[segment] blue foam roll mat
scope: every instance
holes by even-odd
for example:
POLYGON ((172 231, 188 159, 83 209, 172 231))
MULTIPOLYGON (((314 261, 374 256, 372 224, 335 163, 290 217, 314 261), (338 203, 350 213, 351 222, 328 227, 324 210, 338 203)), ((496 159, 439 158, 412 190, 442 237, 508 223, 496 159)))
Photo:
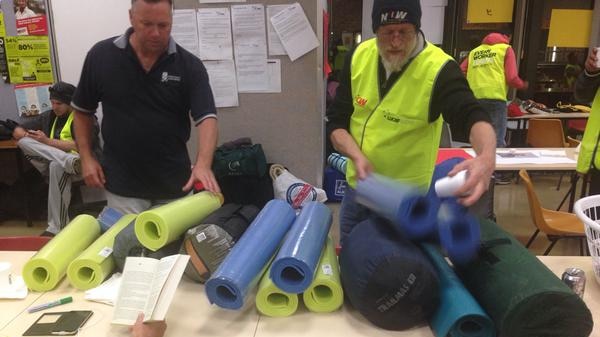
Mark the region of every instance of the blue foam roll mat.
POLYGON ((378 174, 373 174, 363 180, 359 180, 357 184, 356 193, 356 201, 370 209, 381 216, 390 220, 405 237, 409 239, 421 239, 436 233, 438 198, 425 195, 415 187, 403 184, 378 174))
POLYGON ((271 200, 263 208, 236 244, 216 271, 206 283, 206 293, 210 302, 222 308, 235 310, 243 307, 245 298, 249 290, 256 285, 266 266, 275 253, 283 238, 290 228, 296 216, 294 211, 288 203, 282 200, 271 200))
POLYGON ((465 264, 476 258, 479 249, 481 244, 480 239, 481 234, 479 222, 471 215, 467 211, 467 209, 452 200, 443 201, 438 212, 438 233, 440 245, 444 248, 453 264, 465 264))
POLYGON ((332 215, 330 209, 322 203, 313 201, 304 206, 291 228, 274 260, 270 270, 270 278, 277 287, 286 292, 297 294, 304 292, 311 284, 332 222, 332 215))
POLYGON ((493 322, 465 287, 455 273, 435 246, 430 244, 423 244, 421 247, 429 258, 437 272, 440 282, 440 304, 430 319, 429 323, 436 337, 493 337, 496 335, 493 322))

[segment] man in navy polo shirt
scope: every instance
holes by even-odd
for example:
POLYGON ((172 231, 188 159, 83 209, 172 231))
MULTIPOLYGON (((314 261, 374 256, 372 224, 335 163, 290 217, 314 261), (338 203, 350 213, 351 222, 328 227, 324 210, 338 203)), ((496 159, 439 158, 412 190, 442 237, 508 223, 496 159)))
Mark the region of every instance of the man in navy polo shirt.
POLYGON ((206 70, 200 60, 177 44, 170 36, 172 20, 172 0, 133 0, 129 13, 131 26, 123 35, 98 42, 87 54, 78 87, 71 105, 76 109, 75 124, 81 159, 83 176, 87 185, 106 188, 108 205, 123 212, 138 213, 154 205, 164 203, 187 194, 195 182, 201 182, 208 191, 221 192, 211 169, 212 160, 217 140, 217 127, 216 110, 206 70), (92 155, 90 143, 92 116, 97 108, 102 101, 103 118, 102 129, 104 148, 101 163, 92 155), (190 136, 190 112, 198 133, 198 149, 197 158, 192 170, 186 144, 190 136))

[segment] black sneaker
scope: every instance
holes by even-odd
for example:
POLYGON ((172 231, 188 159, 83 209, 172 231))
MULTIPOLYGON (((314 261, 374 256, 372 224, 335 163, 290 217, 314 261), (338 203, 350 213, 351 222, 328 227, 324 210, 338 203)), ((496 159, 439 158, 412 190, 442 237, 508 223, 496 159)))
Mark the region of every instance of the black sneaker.
POLYGON ((53 237, 56 235, 53 233, 48 231, 44 231, 41 235, 40 233, 40 236, 49 237, 53 237))

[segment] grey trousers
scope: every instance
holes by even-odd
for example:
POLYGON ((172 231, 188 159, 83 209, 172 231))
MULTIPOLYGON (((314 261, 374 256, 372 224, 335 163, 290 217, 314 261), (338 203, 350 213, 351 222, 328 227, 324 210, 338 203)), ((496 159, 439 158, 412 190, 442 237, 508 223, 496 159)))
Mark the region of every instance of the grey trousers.
POLYGON ((49 189, 48 194, 48 226, 47 231, 56 234, 69 223, 68 210, 71 198, 71 183, 82 179, 81 175, 76 175, 73 168, 74 162, 79 159, 79 154, 68 153, 56 148, 46 145, 28 137, 23 137, 17 142, 18 146, 23 152, 25 156, 38 171, 48 178, 49 189))
POLYGON ((110 192, 106 189, 105 194, 107 201, 107 206, 116 210, 124 214, 138 214, 146 210, 154 208, 171 202, 178 199, 145 199, 121 196, 110 192))

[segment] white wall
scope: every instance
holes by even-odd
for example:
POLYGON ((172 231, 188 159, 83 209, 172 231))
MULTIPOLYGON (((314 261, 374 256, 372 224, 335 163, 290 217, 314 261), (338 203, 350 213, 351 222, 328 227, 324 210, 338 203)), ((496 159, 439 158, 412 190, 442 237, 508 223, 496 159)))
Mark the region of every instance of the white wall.
POLYGON ((58 62, 57 63, 62 80, 76 85, 78 83, 83 63, 88 50, 98 41, 123 33, 129 25, 128 11, 132 2, 124 0, 50 0, 50 4, 53 21, 58 62))
MULTIPOLYGON (((445 6, 447 6, 447 0, 421 0, 422 11, 421 28, 423 31, 427 40, 435 44, 441 44, 443 41, 444 15, 445 6)), ((363 0, 363 6, 362 31, 363 41, 374 36, 372 31, 371 16, 373 5, 373 0, 363 0)))

